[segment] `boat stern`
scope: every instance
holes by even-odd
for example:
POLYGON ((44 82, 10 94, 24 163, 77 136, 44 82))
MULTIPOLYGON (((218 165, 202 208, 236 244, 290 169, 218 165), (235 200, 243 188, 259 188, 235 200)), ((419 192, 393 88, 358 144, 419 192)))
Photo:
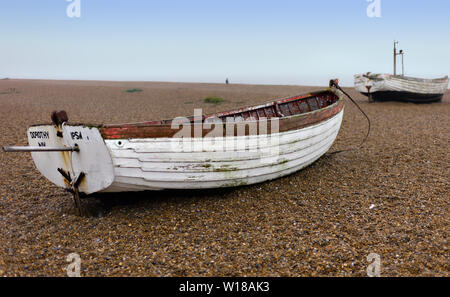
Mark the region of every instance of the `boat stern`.
POLYGON ((75 186, 79 192, 88 195, 101 191, 109 187, 114 182, 114 172, 112 159, 109 151, 97 127, 92 127, 81 125, 72 125, 64 123, 60 125, 40 125, 30 127, 27 132, 28 136, 29 148, 33 160, 37 168, 49 181, 62 188, 73 190, 75 186))

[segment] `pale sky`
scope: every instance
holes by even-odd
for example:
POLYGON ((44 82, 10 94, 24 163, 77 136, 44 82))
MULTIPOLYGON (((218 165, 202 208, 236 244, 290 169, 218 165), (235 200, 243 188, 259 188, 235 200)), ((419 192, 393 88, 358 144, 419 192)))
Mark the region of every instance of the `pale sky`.
POLYGON ((368 71, 392 73, 392 48, 394 39, 401 41, 399 47, 405 50, 406 75, 433 78, 450 75, 450 0, 381 0, 381 18, 368 18, 366 10, 371 3, 364 0, 314 0, 309 1, 289 0, 162 0, 158 1, 148 0, 80 0, 81 18, 68 18, 65 8, 72 3, 65 0, 0 0, 0 77, 54 79, 170 81, 199 82, 223 82, 228 77, 234 83, 326 85, 330 78, 340 77, 342 85, 352 86, 354 74, 368 71))

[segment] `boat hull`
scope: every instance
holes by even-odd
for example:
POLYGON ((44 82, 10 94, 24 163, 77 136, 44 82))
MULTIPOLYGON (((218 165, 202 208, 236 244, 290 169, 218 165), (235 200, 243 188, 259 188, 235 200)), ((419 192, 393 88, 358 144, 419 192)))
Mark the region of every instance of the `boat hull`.
POLYGON ((443 98, 443 94, 422 94, 406 92, 386 91, 379 91, 381 92, 369 93, 365 92, 361 92, 364 96, 370 97, 371 100, 380 102, 391 101, 409 102, 416 103, 427 103, 440 102, 443 98))
POLYGON ((187 140, 169 138, 149 139, 117 140, 106 140, 106 144, 110 151, 114 166, 115 179, 111 186, 101 192, 122 192, 169 189, 204 189, 234 187, 259 183, 285 176, 302 169, 313 163, 327 152, 334 142, 338 134, 342 122, 343 110, 328 120, 315 125, 297 130, 268 135, 259 135, 217 139, 212 139, 209 143, 204 140, 191 139, 187 140), (191 149, 201 143, 201 148, 195 151, 191 149))
POLYGON ((204 189, 234 187, 259 183, 285 176, 302 169, 316 161, 328 151, 338 135, 342 122, 344 110, 343 94, 334 88, 329 90, 286 98, 259 106, 245 108, 230 112, 224 112, 212 115, 189 118, 177 118, 172 120, 118 125, 93 125, 60 123, 56 117, 54 124, 38 125, 29 128, 28 133, 30 147, 60 147, 62 151, 41 151, 32 153, 33 159, 39 171, 51 182, 70 191, 85 194, 173 189, 204 189), (67 153, 66 148, 77 148, 67 153))

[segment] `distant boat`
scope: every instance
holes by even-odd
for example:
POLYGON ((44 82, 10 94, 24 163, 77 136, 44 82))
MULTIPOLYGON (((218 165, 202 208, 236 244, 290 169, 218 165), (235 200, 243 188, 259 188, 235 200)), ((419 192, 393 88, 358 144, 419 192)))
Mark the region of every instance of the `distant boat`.
POLYGON ((69 123, 65 112, 52 113, 52 124, 31 126, 28 130, 29 147, 3 147, 6 152, 30 152, 37 168, 45 177, 59 187, 87 195, 99 192, 121 192, 172 189, 199 189, 233 187, 258 183, 282 177, 302 169, 316 161, 327 152, 335 140, 341 127, 344 110, 343 93, 332 87, 325 90, 282 99, 261 105, 208 115, 187 118, 174 126, 176 119, 155 121, 133 124, 109 125, 86 125, 69 123), (178 133, 186 127, 189 135, 182 137, 178 133), (274 121, 279 125, 274 129, 270 123, 274 121), (212 131, 218 131, 220 135, 210 135, 212 131), (271 142, 273 137, 277 139, 276 143, 271 142), (256 130, 250 129, 252 123, 256 130))
POLYGON ((388 74, 374 74, 368 73, 355 75, 355 89, 375 101, 401 101, 419 103, 428 103, 441 101, 448 87, 449 79, 447 76, 439 79, 424 79, 402 76, 396 76, 388 74))
POLYGON ((394 74, 374 74, 369 72, 365 74, 358 74, 354 76, 355 80, 355 89, 361 93, 369 97, 369 100, 380 101, 398 101, 420 103, 428 103, 441 101, 448 87, 449 80, 448 76, 436 79, 427 79, 408 77, 404 75, 404 66, 403 59, 404 53, 401 49, 398 54, 396 47, 397 41, 394 44, 394 74), (396 59, 398 55, 402 55, 402 75, 396 75, 396 59))

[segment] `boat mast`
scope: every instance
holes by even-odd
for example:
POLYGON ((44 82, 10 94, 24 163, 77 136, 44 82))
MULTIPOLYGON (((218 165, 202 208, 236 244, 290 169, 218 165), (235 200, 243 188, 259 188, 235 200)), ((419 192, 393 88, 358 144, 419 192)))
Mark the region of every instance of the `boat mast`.
POLYGON ((396 66, 397 53, 396 44, 397 46, 398 42, 394 40, 394 71, 393 73, 395 77, 396 75, 396 69, 397 67, 396 68, 397 64, 396 66))
POLYGON ((402 76, 406 75, 405 74, 404 65, 404 51, 402 50, 400 50, 400 53, 402 57, 402 76))
POLYGON ((394 40, 394 76, 398 75, 397 74, 396 72, 397 64, 397 55, 401 55, 402 57, 402 76, 406 75, 405 74, 404 67, 404 51, 402 50, 399 51, 399 53, 397 53, 397 49, 396 47, 398 43, 399 42, 394 40))

